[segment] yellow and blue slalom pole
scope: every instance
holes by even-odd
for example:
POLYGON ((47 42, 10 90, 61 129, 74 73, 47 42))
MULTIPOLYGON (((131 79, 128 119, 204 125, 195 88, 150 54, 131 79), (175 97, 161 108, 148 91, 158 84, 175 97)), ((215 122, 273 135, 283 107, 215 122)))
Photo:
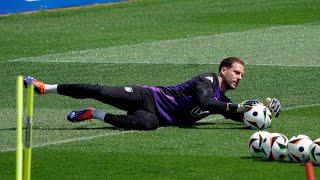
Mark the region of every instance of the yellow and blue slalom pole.
POLYGON ((25 137, 25 144, 23 144, 23 136, 22 132, 23 128, 23 77, 18 75, 16 82, 16 180, 30 180, 31 176, 31 163, 32 141, 32 126, 33 110, 34 92, 34 88, 32 84, 27 85, 26 111, 26 115, 25 128, 26 132, 25 137))
POLYGON ((23 78, 22 76, 18 76, 16 82, 16 180, 20 180, 22 179, 23 171, 23 149, 22 132, 23 112, 23 78))

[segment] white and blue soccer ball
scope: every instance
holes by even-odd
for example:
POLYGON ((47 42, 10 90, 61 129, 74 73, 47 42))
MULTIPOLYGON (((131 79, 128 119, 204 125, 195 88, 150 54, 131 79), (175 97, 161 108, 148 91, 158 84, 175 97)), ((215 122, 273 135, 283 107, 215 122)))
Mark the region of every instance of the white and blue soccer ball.
POLYGON ((305 162, 309 160, 309 149, 310 145, 314 142, 308 136, 304 135, 298 135, 290 138, 287 146, 288 156, 291 161, 298 162, 305 162))
POLYGON ((247 127, 249 127, 252 129, 265 129, 269 127, 271 123, 272 117, 272 115, 269 109, 263 105, 262 104, 258 104, 256 105, 255 105, 248 111, 244 113, 244 116, 243 120, 247 127))
POLYGON ((262 157, 261 150, 261 146, 262 142, 269 134, 269 132, 265 131, 258 131, 251 135, 251 137, 249 139, 248 146, 250 153, 253 157, 262 157))
POLYGON ((280 133, 270 133, 263 141, 261 145, 261 151, 264 159, 271 160, 282 160, 286 159, 288 153, 287 152, 287 146, 288 140, 286 136, 280 133))
POLYGON ((319 138, 314 141, 313 142, 310 146, 309 149, 309 156, 310 160, 314 163, 312 164, 319 165, 320 165, 320 138, 319 138))

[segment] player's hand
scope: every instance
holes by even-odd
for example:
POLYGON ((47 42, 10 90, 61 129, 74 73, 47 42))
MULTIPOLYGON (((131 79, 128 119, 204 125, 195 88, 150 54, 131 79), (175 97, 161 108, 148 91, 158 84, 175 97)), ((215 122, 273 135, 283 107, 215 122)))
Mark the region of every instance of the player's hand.
POLYGON ((281 105, 279 101, 277 99, 268 97, 269 98, 266 98, 264 105, 268 108, 269 108, 270 111, 274 113, 276 118, 280 115, 281 111, 281 105))
POLYGON ((257 100, 247 100, 241 103, 241 104, 245 105, 252 106, 259 104, 263 104, 259 101, 257 100))
POLYGON ((244 113, 248 111, 253 107, 251 106, 246 104, 240 103, 239 105, 238 103, 238 108, 235 110, 239 113, 244 113))
POLYGON ((248 100, 241 102, 243 103, 238 104, 237 112, 242 113, 249 111, 252 107, 253 106, 258 104, 262 104, 260 101, 256 100, 252 99, 254 100, 248 100))

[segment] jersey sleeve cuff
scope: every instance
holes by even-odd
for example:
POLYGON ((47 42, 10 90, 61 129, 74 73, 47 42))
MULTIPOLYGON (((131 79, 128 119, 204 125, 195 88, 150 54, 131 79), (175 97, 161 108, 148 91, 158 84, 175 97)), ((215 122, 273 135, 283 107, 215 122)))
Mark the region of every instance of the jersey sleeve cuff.
POLYGON ((238 104, 234 103, 230 103, 229 106, 229 112, 237 112, 238 106, 238 104))

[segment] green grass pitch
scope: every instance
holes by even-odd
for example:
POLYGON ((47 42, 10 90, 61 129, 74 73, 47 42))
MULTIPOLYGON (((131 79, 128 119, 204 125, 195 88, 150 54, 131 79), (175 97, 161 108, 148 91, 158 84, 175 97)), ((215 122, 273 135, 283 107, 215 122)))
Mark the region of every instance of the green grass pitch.
MULTIPOLYGON (((314 139, 320 138, 319 125, 320 100, 319 91, 320 61, 319 56, 320 18, 320 2, 316 0, 241 0, 237 1, 199 0, 140 0, 120 3, 70 9, 0 17, 0 93, 0 145, 0 179, 13 179, 15 174, 15 79, 17 75, 32 75, 47 83, 67 83, 82 82, 115 85, 137 84, 158 85, 169 85, 181 82, 200 72, 217 70, 218 62, 223 58, 229 56, 240 56, 247 62, 245 77, 236 91, 227 93, 236 103, 253 98, 261 100, 269 96, 278 98, 282 103, 283 111, 279 119, 273 119, 269 132, 279 132, 289 137, 299 134, 305 134, 314 139)), ((243 124, 224 119, 219 116, 210 116, 191 128, 179 128, 175 127, 161 128, 154 131, 124 131, 98 121, 86 122, 74 125, 65 120, 65 116, 68 111, 89 106, 115 113, 124 113, 116 109, 92 100, 76 100, 69 98, 51 94, 42 96, 35 95, 32 164, 32 179, 232 179, 305 179, 304 165, 298 163, 269 161, 250 157, 247 146, 248 138, 256 131, 245 129, 243 124)), ((315 176, 320 178, 320 169, 315 167, 315 176)))

